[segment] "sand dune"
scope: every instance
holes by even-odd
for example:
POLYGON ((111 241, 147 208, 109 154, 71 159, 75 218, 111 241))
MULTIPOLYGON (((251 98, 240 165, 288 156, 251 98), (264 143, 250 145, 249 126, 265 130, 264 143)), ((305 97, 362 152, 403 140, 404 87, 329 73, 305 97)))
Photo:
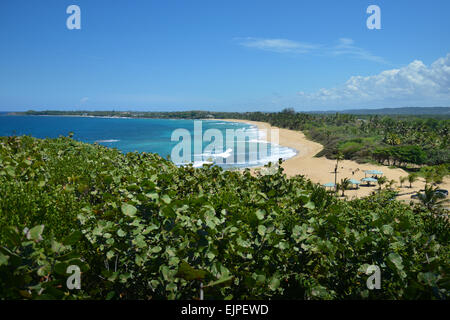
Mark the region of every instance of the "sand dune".
MULTIPOLYGON (((231 119, 220 119, 226 121, 243 122, 255 125, 260 129, 268 129, 267 141, 270 140, 269 129, 279 129, 279 144, 288 147, 296 149, 298 153, 296 156, 285 161, 282 166, 288 176, 294 176, 300 174, 310 179, 314 182, 322 184, 330 182, 334 182, 334 169, 336 164, 335 160, 326 159, 325 157, 314 157, 324 148, 321 144, 307 139, 301 131, 297 131, 273 127, 271 127, 268 123, 252 121, 231 119)), ((360 164, 354 161, 348 160, 339 161, 337 180, 338 182, 344 178, 355 179, 360 180, 365 177, 364 170, 372 170, 376 169, 382 171, 389 181, 396 180, 394 186, 400 193, 399 199, 409 201, 411 194, 424 188, 425 182, 422 178, 413 183, 413 187, 409 189, 409 184, 407 181, 400 189, 399 178, 403 176, 408 176, 408 173, 402 169, 398 168, 393 169, 385 166, 370 164, 360 164)), ((367 187, 361 185, 359 189, 351 190, 347 190, 345 193, 348 199, 363 197, 368 195, 379 188, 377 186, 367 187)), ((450 178, 446 177, 440 187, 446 189, 450 189, 450 178)))

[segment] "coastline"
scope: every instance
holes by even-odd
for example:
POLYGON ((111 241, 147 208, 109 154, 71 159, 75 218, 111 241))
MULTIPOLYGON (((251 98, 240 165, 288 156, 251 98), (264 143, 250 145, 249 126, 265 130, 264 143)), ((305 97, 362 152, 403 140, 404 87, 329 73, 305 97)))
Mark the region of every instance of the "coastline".
MULTIPOLYGON (((331 160, 324 157, 314 157, 324 148, 321 144, 310 140, 300 131, 286 129, 274 127, 267 123, 248 120, 232 119, 195 119, 203 121, 223 121, 241 123, 245 123, 257 127, 258 130, 267 130, 264 139, 270 143, 270 129, 279 129, 279 139, 278 144, 282 147, 286 147, 296 151, 296 155, 285 160, 282 165, 284 171, 289 178, 298 175, 302 175, 314 182, 322 185, 330 182, 334 183, 334 169, 336 164, 336 160, 331 160)), ((365 177, 364 170, 372 170, 377 169, 382 171, 389 181, 394 179, 393 189, 399 192, 397 199, 409 202, 412 194, 424 189, 425 181, 422 177, 413 183, 413 187, 409 189, 409 184, 407 181, 400 189, 399 178, 408 176, 407 172, 400 168, 391 168, 387 166, 367 163, 361 164, 351 160, 341 160, 339 164, 337 179, 338 184, 344 178, 360 180, 365 177)), ((345 195, 347 199, 361 198, 369 195, 378 189, 378 186, 368 187, 363 185, 356 189, 350 189, 345 191, 345 195)), ((54 117, 74 117, 97 118, 124 119, 159 119, 157 118, 123 117, 117 116, 63 115, 37 115, 35 116, 54 117)), ((449 190, 450 188, 450 178, 448 175, 438 187, 449 190)), ((258 166, 249 168, 253 173, 262 167, 258 166)))
MULTIPOLYGON (((282 166, 287 176, 303 175, 307 178, 316 183, 322 184, 334 182, 334 169, 336 164, 336 160, 331 160, 324 157, 315 157, 323 148, 322 144, 307 139, 303 132, 275 127, 271 126, 269 123, 246 120, 230 119, 215 119, 215 120, 245 123, 256 126, 260 130, 279 129, 279 145, 295 149, 298 153, 293 157, 288 159, 283 162, 282 166)), ((343 160, 339 162, 337 180, 338 184, 342 178, 346 178, 360 180, 365 177, 364 170, 381 170, 389 181, 395 180, 393 188, 401 194, 397 199, 407 201, 411 201, 410 194, 424 189, 425 183, 424 178, 419 178, 410 189, 407 181, 401 189, 399 183, 399 178, 408 176, 407 172, 400 168, 391 168, 387 166, 367 163, 361 164, 351 160, 343 160)), ((370 187, 362 186, 357 189, 350 189, 345 191, 345 194, 348 199, 359 198, 370 195, 374 191, 378 190, 378 185, 370 187)), ((440 187, 446 189, 450 189, 450 178, 446 177, 440 187)), ((269 141, 268 134, 266 138, 269 141)))
POLYGON ((5 115, 8 116, 28 116, 47 117, 73 117, 90 118, 94 118, 113 119, 140 119, 139 117, 111 116, 101 116, 83 115, 5 115))

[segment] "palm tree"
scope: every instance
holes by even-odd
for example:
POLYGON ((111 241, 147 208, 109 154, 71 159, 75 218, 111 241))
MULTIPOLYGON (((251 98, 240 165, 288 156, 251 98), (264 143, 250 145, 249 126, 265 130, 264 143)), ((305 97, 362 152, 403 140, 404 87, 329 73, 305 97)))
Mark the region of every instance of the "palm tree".
POLYGON ((446 199, 445 200, 445 195, 439 192, 435 192, 439 189, 438 188, 434 188, 431 186, 425 186, 425 190, 424 193, 418 193, 418 198, 421 202, 427 209, 431 211, 434 209, 441 207, 444 202, 448 202, 450 200, 446 199))
POLYGON ((347 178, 343 178, 345 179, 341 179, 340 187, 342 191, 342 195, 344 198, 345 194, 345 190, 347 190, 349 188, 350 184, 351 184, 349 179, 347 178))
POLYGON ((389 133, 385 136, 384 141, 384 142, 390 145, 399 145, 401 143, 401 139, 400 138, 397 134, 393 133, 389 133))
POLYGON ((417 175, 413 173, 414 174, 409 174, 408 177, 408 181, 410 184, 409 188, 412 188, 412 183, 414 183, 418 179, 417 175))
POLYGON ((331 133, 329 130, 326 130, 325 133, 327 139, 327 143, 328 143, 330 139, 331 133))
POLYGON ((396 181, 392 179, 392 180, 389 181, 388 184, 389 189, 392 189, 393 185, 397 182, 396 181))
POLYGON ((338 191, 341 190, 341 186, 338 182, 335 186, 335 195, 337 196, 338 195, 338 191))
POLYGON ((383 183, 384 185, 387 181, 387 178, 384 176, 379 177, 377 180, 379 181, 377 181, 379 185, 379 190, 381 190, 383 183))
POLYGON ((435 179, 435 174, 434 170, 427 170, 424 174, 423 176, 425 180, 425 185, 428 186, 428 184, 434 181, 435 179))
POLYGON ((407 177, 403 177, 403 176, 399 178, 400 186, 401 189, 403 187, 403 183, 409 178, 407 177))
POLYGON ((344 160, 342 159, 344 158, 342 153, 340 152, 338 152, 336 158, 336 164, 334 172, 335 176, 335 181, 336 189, 336 193, 339 189, 337 187, 337 176, 338 164, 340 160, 344 160))

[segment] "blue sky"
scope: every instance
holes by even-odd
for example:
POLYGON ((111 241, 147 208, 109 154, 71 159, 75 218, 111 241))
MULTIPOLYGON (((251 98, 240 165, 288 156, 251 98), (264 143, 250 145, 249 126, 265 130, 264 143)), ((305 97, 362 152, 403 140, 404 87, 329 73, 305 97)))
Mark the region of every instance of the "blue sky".
POLYGON ((350 0, 343 1, 225 0, 116 0, 70 0, 1 0, 0 8, 0 111, 15 111, 32 109, 149 110, 161 111, 203 109, 229 111, 277 111, 289 106, 299 110, 332 110, 355 108, 418 106, 450 106, 450 0, 420 1, 372 1, 350 0), (66 8, 73 3, 81 8, 81 30, 68 30, 66 26, 66 8), (368 30, 366 8, 373 3, 381 8, 381 30, 368 30))

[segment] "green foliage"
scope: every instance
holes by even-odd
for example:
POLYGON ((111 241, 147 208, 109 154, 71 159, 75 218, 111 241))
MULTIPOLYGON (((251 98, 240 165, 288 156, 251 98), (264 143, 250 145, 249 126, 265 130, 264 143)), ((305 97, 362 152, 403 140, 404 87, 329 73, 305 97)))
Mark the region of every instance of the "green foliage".
POLYGON ((417 182, 418 176, 416 173, 412 173, 410 174, 409 174, 407 178, 410 185, 409 186, 411 189, 412 187, 412 185, 416 180, 417 182))
POLYGON ((380 148, 376 149, 373 153, 374 158, 379 161, 383 163, 386 161, 390 164, 391 162, 395 165, 417 164, 421 164, 425 163, 427 159, 427 155, 420 146, 413 146, 410 145, 406 146, 394 146, 386 148, 380 148))
POLYGON ((427 185, 429 183, 440 183, 444 180, 442 179, 449 174, 449 164, 447 163, 448 164, 444 164, 436 166, 423 166, 418 173, 419 176, 423 177, 426 181, 427 185))
POLYGON ((384 176, 379 177, 377 178, 377 182, 379 186, 380 191, 382 187, 382 185, 383 185, 388 182, 388 179, 384 176))
POLYGON ((207 299, 420 299, 448 298, 449 228, 441 218, 434 215, 425 207, 411 207, 391 199, 394 194, 386 190, 365 199, 341 201, 301 176, 288 179, 280 167, 271 175, 252 176, 248 169, 242 173, 209 166, 197 169, 190 166, 178 167, 156 155, 132 153, 125 155, 116 150, 82 143, 63 137, 51 140, 40 140, 25 136, 0 139, 0 299, 41 298, 76 299, 198 299, 200 281, 207 299), (379 265, 382 273, 382 290, 369 291, 366 287, 366 265, 379 265), (79 265, 82 270, 81 290, 67 290, 65 283, 67 278, 66 267, 70 264, 79 265))
POLYGON ((17 228, 5 228, 2 232, 7 240, 0 247, 0 298, 5 299, 79 299, 88 298, 84 291, 80 290, 74 291, 69 290, 66 286, 67 274, 67 267, 71 265, 77 265, 84 272, 88 271, 89 267, 82 259, 80 255, 72 247, 74 244, 74 239, 80 239, 76 232, 67 237, 67 241, 59 242, 54 239, 42 239, 43 228, 44 229, 43 225, 38 225, 29 230, 25 228, 24 232, 19 232, 17 228))
POLYGON ((417 194, 420 201, 427 209, 431 211, 436 212, 436 209, 441 209, 441 207, 445 202, 449 202, 445 195, 439 192, 437 192, 438 188, 433 188, 432 186, 426 185, 425 188, 424 193, 420 192, 417 194))
POLYGON ((342 196, 345 196, 345 190, 347 190, 350 186, 351 184, 349 179, 347 178, 343 178, 345 179, 341 179, 341 183, 339 185, 340 189, 342 192, 342 196))

